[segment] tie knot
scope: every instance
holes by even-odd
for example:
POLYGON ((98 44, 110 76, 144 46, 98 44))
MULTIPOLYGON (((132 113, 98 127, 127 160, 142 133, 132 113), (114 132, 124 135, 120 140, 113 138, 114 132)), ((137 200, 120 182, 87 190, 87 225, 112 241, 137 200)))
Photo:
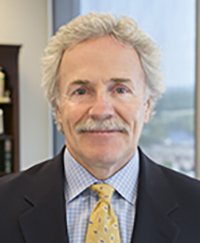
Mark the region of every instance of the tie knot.
POLYGON ((90 186, 90 189, 94 191, 99 197, 101 200, 105 201, 110 202, 113 194, 115 190, 112 186, 111 186, 107 184, 103 183, 101 184, 92 184, 94 185, 90 186))

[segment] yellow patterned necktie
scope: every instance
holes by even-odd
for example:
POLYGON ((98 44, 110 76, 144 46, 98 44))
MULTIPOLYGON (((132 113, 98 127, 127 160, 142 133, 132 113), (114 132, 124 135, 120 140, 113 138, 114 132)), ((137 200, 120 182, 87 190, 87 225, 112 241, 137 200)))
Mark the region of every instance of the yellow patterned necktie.
POLYGON ((99 200, 95 206, 90 217, 87 231, 85 243, 119 243, 121 242, 119 232, 119 227, 117 217, 115 214, 111 204, 111 199, 114 192, 115 191, 113 187, 107 184, 103 183, 104 184, 94 184, 90 187, 89 188, 93 190, 99 196, 99 200))

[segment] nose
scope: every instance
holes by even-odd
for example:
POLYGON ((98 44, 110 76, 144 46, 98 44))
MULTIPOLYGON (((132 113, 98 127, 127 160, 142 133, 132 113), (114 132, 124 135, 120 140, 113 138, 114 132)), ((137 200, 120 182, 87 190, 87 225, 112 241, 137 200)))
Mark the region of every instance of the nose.
POLYGON ((103 120, 111 118, 114 114, 114 108, 112 103, 110 99, 111 98, 107 96, 109 95, 104 92, 98 92, 100 93, 96 94, 95 98, 90 108, 89 113, 90 117, 96 120, 103 120))

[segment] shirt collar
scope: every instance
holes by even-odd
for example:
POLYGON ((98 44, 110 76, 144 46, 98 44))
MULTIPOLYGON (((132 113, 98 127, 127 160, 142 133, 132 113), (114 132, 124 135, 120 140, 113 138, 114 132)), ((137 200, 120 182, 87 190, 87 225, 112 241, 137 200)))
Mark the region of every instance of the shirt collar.
POLYGON ((139 171, 139 154, 137 149, 136 152, 129 162, 120 170, 111 177, 103 181, 100 181, 94 177, 83 167, 74 159, 66 148, 64 154, 64 164, 66 179, 66 187, 65 194, 67 203, 71 201, 84 191, 90 186, 95 183, 101 183, 105 182, 114 187, 117 192, 126 200, 131 204, 135 204, 137 191, 137 182, 139 171))

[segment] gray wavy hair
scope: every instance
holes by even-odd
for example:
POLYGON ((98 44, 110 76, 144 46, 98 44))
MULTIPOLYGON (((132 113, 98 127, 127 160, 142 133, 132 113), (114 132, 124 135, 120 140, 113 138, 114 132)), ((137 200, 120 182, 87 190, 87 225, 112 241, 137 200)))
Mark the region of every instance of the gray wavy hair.
POLYGON ((151 96, 152 102, 152 106, 151 113, 157 101, 165 90, 163 82, 163 76, 161 70, 161 56, 160 51, 156 44, 151 40, 149 36, 142 31, 131 17, 123 16, 119 18, 115 18, 112 14, 107 14, 91 13, 85 16, 79 16, 66 25, 60 27, 59 31, 50 39, 49 43, 45 49, 41 62, 42 68, 42 85, 45 89, 45 95, 47 99, 51 104, 53 108, 55 121, 58 126, 58 130, 62 132, 62 127, 57 121, 57 116, 54 105, 59 104, 59 69, 62 57, 65 49, 73 45, 75 45, 87 39, 109 35, 123 45, 128 46, 132 46, 138 54, 143 68, 148 95, 151 96))

